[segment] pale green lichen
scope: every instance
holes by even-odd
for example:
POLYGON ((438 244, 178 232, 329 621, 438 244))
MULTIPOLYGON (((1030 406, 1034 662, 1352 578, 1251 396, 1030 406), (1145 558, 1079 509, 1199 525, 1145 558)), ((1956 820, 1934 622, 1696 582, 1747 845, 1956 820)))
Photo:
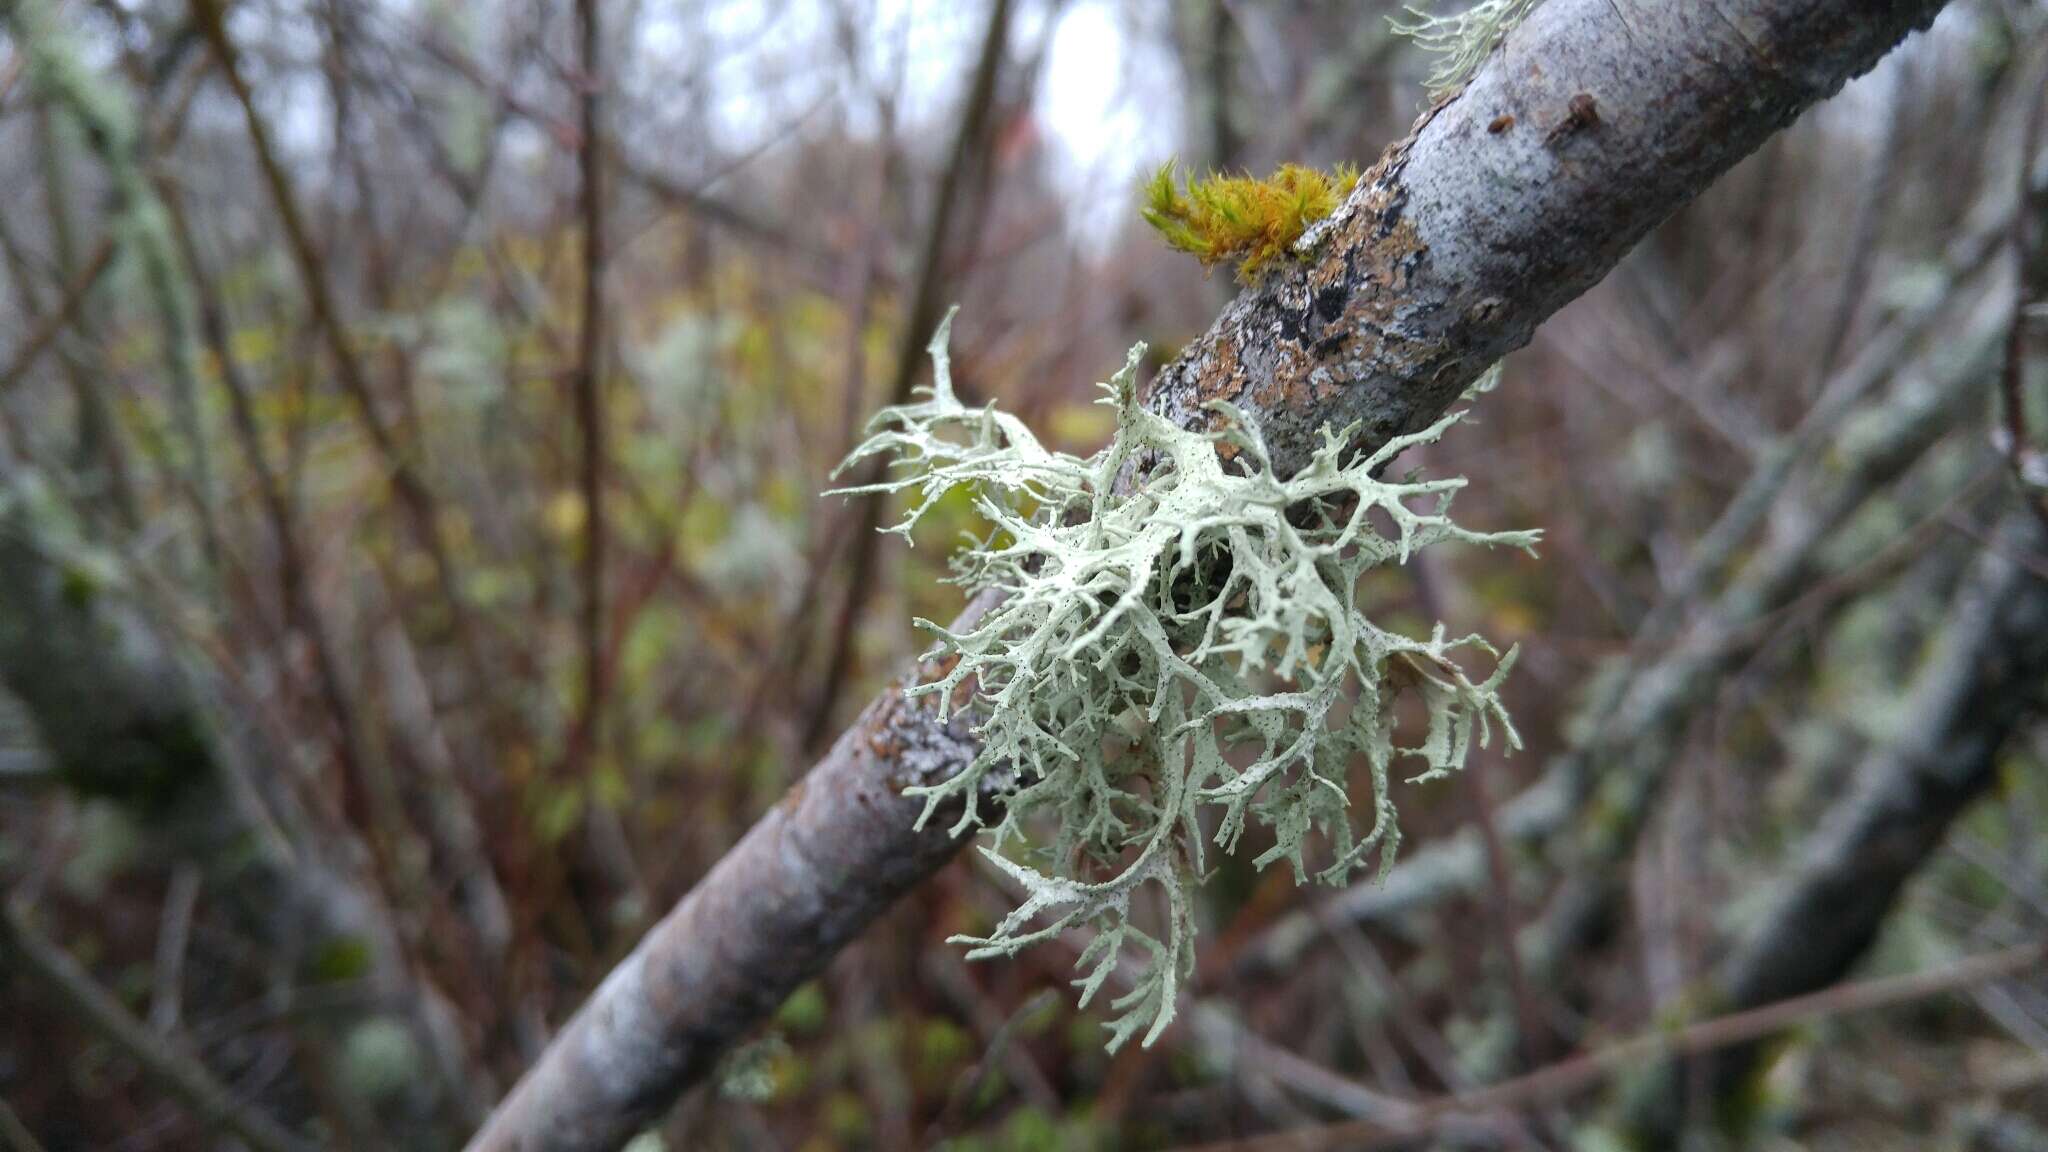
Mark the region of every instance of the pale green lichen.
POLYGON ((1407 18, 1389 17, 1394 32, 1410 39, 1438 60, 1425 85, 1433 96, 1462 85, 1509 32, 1524 19, 1541 0, 1481 0, 1469 8, 1454 14, 1437 15, 1412 6, 1405 8, 1407 18))
POLYGON ((1097 930, 1077 964, 1084 1005, 1103 988, 1129 943, 1151 960, 1133 986, 1112 1002, 1111 1050, 1142 1029, 1148 1046, 1164 1031, 1194 959, 1190 884, 1203 873, 1207 841, 1233 852, 1251 823, 1272 839, 1255 864, 1285 860, 1305 881, 1312 838, 1328 846, 1316 878, 1335 885, 1376 857, 1384 870, 1400 844, 1389 780, 1397 756, 1419 758, 1422 782, 1462 767, 1475 735, 1483 747, 1497 723, 1510 746, 1520 746, 1497 692, 1513 661, 1479 637, 1414 639, 1374 625, 1358 602, 1360 575, 1442 539, 1533 549, 1537 532, 1475 533, 1454 525, 1446 512, 1463 479, 1388 481, 1374 475, 1405 449, 1438 439, 1458 415, 1364 455, 1345 452, 1352 429, 1325 435, 1309 465, 1287 480, 1275 475, 1256 423, 1228 404, 1221 432, 1187 432, 1139 406, 1135 379, 1142 345, 1105 387, 1118 419, 1112 444, 1086 459, 1046 449, 1016 417, 960 404, 951 387, 946 346, 950 315, 930 343, 935 382, 923 401, 882 411, 845 467, 882 455, 903 471, 861 492, 912 492, 914 504, 893 531, 905 535, 946 492, 965 485, 992 531, 954 554, 955 581, 972 591, 1000 589, 1006 598, 962 632, 919 621, 940 636, 934 655, 954 658, 944 677, 908 691, 943 698, 970 690, 981 750, 962 773, 924 788, 923 822, 947 802, 962 805, 953 832, 991 826, 987 856, 1023 888, 1026 899, 987 936, 958 938, 976 959, 1010 954, 1082 923, 1097 930), (1352 829, 1348 782, 1355 763, 1370 771, 1373 819, 1363 837, 1352 829), (1132 898, 1149 882, 1165 895, 1164 931, 1154 935, 1131 924, 1132 898), (1415 747, 1396 746, 1396 702, 1415 697, 1428 720, 1415 747), (1459 654, 1483 655, 1494 667, 1477 682, 1457 663, 1459 654), (1025 828, 1036 816, 1050 817, 1051 836, 1034 845, 1025 828), (987 792, 1005 792, 999 819, 985 810, 987 792), (1012 841, 1028 848, 1017 860, 1002 851, 1012 841))

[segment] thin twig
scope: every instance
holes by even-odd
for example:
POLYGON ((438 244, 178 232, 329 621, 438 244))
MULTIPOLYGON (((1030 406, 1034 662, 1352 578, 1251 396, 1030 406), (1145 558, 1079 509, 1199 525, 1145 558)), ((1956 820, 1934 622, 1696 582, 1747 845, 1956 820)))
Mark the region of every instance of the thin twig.
POLYGON ((2034 254, 2034 238, 2029 234, 2034 215, 2029 209, 2036 195, 2032 177, 2034 150, 2048 121, 2048 83, 2040 84, 2029 106, 2016 155, 2017 196, 2006 239, 2014 266, 2015 285, 2000 381, 2004 422, 2005 454, 2024 503, 2034 515, 2048 525, 2048 501, 2043 498, 2038 456, 2031 450, 2025 398, 2025 378, 2031 266, 2034 254))
POLYGON ((1803 1024, 1909 1003, 2026 973, 2048 962, 2048 941, 2038 940, 1925 971, 1846 984, 1700 1022, 1676 1031, 1652 1030, 1604 1048, 1576 1055, 1523 1076, 1467 1093, 1414 1102, 1408 1115, 1395 1123, 1347 1122, 1312 1129, 1187 1147, 1183 1152, 1285 1152, 1340 1147, 1356 1152, 1387 1148, 1424 1134, 1448 1120, 1524 1108, 1580 1092, 1627 1070, 1671 1058, 1697 1055, 1755 1041, 1803 1024))
POLYGON ((12 1108, 4 1099, 0 1099, 0 1139, 4 1139, 8 1152, 46 1152, 46 1150, 12 1108))
POLYGON ((56 308, 44 315, 37 326, 16 350, 4 369, 0 369, 0 395, 6 395, 35 364, 45 350, 74 320, 80 308, 111 264, 117 248, 112 233, 102 238, 85 266, 67 286, 56 308))
POLYGON ((177 1050, 133 1016, 66 953, 32 927, 11 899, 0 910, 0 954, 106 1041, 132 1060, 143 1074, 192 1111, 203 1124, 235 1136, 258 1152, 310 1152, 319 1145, 288 1131, 274 1121, 237 1100, 190 1054, 177 1050))
POLYGON ((165 899, 155 954, 154 979, 148 1023, 157 1032, 168 1033, 177 1026, 181 1013, 183 976, 194 910, 200 887, 200 873, 190 862, 180 862, 173 869, 165 899))
POLYGON ((603 722, 605 695, 605 517, 604 508, 605 444, 601 365, 603 350, 605 252, 600 125, 600 32, 595 0, 576 0, 575 13, 580 49, 579 211, 582 229, 583 284, 580 299, 577 358, 569 380, 580 441, 579 480, 583 513, 583 545, 580 562, 583 597, 580 617, 583 695, 570 731, 564 768, 573 778, 578 774, 603 722))
POLYGON ((282 227, 317 328, 324 339, 339 383, 350 399, 420 547, 427 554, 464 663, 470 690, 481 698, 501 740, 515 719, 498 706, 484 659, 441 523, 436 498, 416 463, 417 452, 402 446, 381 414, 366 371, 343 322, 323 258, 313 242, 291 184, 242 69, 240 56, 226 30, 220 0, 193 0, 192 14, 243 114, 247 135, 275 212, 282 227))
MULTIPOLYGON (((907 403, 922 365, 921 351, 937 322, 945 262, 945 249, 979 150, 988 147, 997 76, 1004 54, 1011 6, 1008 0, 997 0, 991 10, 973 80, 920 249, 910 304, 899 332, 888 405, 907 403)), ((862 497, 847 569, 846 590, 830 633, 830 647, 824 662, 824 681, 812 704, 802 746, 814 752, 828 736, 838 700, 851 673, 855 626, 869 594, 885 495, 877 491, 862 497)), ((879 461, 849 486, 872 484, 879 475, 879 461)))

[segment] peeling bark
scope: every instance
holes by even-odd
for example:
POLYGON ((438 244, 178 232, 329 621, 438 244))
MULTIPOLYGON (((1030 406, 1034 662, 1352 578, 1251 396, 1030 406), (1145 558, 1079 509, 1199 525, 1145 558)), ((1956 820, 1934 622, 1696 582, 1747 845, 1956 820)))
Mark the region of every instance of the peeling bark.
MULTIPOLYGON (((1261 423, 1277 469, 1290 474, 1310 457, 1322 426, 1360 424, 1352 445, 1365 452, 1438 418, 1488 366, 1526 341, 1539 322, 1607 273, 1639 238, 1769 136, 1933 18, 1942 0, 1728 0, 1704 5, 1549 0, 1515 31, 1464 91, 1436 105, 1368 172, 1343 208, 1301 240, 1302 261, 1248 290, 1154 382, 1149 405, 1187 428, 1212 420, 1208 402, 1228 399, 1261 423)), ((900 895, 957 851, 938 815, 920 832, 911 827, 919 806, 897 794, 904 782, 958 771, 975 751, 965 724, 908 703, 892 688, 604 982, 469 1146, 472 1152, 578 1152, 619 1147, 711 1068, 716 1057, 900 895)))

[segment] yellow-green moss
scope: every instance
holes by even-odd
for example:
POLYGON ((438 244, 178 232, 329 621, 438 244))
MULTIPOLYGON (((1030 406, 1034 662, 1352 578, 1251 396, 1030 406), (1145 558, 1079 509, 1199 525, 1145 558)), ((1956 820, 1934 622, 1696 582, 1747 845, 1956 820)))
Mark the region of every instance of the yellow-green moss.
POLYGON ((1299 165, 1284 165, 1264 180, 1245 175, 1214 174, 1181 182, 1171 160, 1155 173, 1145 187, 1142 215, 1172 247, 1190 253, 1207 268, 1234 259, 1239 278, 1248 283, 1275 260, 1287 256, 1308 227, 1332 213, 1358 181, 1358 169, 1347 164, 1328 172, 1299 165))

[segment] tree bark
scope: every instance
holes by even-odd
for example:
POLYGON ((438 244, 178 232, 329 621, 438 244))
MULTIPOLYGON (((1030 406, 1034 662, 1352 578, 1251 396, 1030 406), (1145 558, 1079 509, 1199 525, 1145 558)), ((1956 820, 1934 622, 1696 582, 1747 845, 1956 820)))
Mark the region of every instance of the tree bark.
MULTIPOLYGON (((1436 105, 1367 173, 1342 209, 1303 238, 1300 262, 1247 290, 1154 381, 1148 404, 1188 428, 1208 423, 1210 400, 1230 400, 1261 423, 1277 468, 1290 472, 1308 459, 1324 426, 1359 424, 1351 445, 1364 452, 1435 421, 1489 365, 1526 342, 1536 325, 1601 277, 1652 227, 1814 102, 1832 93, 1937 13, 1942 0, 1724 0, 1710 4, 1637 4, 1600 0, 1549 0, 1516 29, 1463 91, 1436 105)), ((972 758, 975 743, 963 719, 938 715, 891 687, 598 989, 470 1144, 471 1152, 575 1152, 617 1148, 708 1072, 720 1054, 904 891, 941 866, 958 848, 941 817, 913 830, 918 805, 898 795, 905 784, 955 772, 972 758)))

